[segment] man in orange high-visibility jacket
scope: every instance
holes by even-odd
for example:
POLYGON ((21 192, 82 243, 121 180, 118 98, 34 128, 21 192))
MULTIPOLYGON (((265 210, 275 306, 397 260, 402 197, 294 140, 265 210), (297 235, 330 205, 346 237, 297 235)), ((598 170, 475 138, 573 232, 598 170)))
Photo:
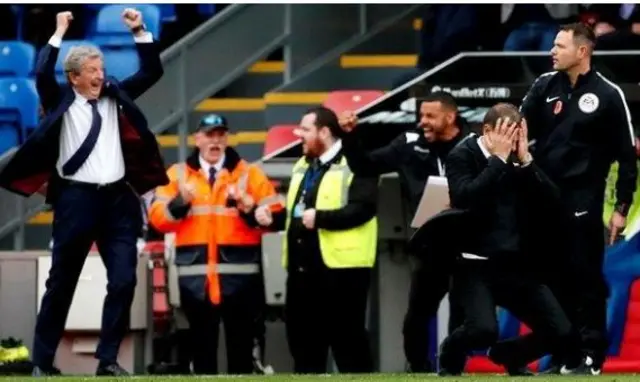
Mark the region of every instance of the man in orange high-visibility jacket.
POLYGON ((252 374, 254 338, 264 305, 264 288, 261 273, 261 230, 255 220, 254 211, 258 206, 268 205, 275 211, 282 209, 283 199, 277 195, 273 186, 259 167, 251 165, 241 158, 235 150, 227 146, 228 126, 225 118, 211 113, 202 119, 194 136, 197 148, 186 162, 174 165, 168 170, 169 184, 158 188, 150 210, 150 222, 159 232, 176 232, 176 262, 179 278, 181 305, 189 323, 192 341, 194 371, 198 374, 217 374, 217 350, 220 319, 224 322, 229 374, 252 374))

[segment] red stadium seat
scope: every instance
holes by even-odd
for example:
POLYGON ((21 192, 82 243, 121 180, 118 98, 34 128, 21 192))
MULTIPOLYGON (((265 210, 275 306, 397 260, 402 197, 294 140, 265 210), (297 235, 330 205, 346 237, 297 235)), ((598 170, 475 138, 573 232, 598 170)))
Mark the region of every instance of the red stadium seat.
POLYGON ((349 110, 354 111, 374 101, 384 95, 384 91, 374 90, 343 90, 339 91, 334 91, 329 93, 323 105, 324 106, 332 110, 339 115, 343 112, 349 110))
POLYGON ((623 336, 620 347, 619 356, 609 357, 605 363, 603 368, 605 373, 636 373, 640 372, 640 280, 635 280, 631 286, 628 307, 623 336))
POLYGON ((297 128, 297 125, 274 125, 268 130, 263 152, 264 156, 268 155, 300 139, 294 135, 294 129, 297 128))

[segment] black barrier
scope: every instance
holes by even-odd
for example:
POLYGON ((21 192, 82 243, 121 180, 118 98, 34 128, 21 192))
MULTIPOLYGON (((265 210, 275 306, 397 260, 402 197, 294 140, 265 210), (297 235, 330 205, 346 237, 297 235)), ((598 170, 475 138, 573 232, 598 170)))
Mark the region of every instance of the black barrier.
MULTIPOLYGON (((430 74, 405 89, 392 92, 391 96, 359 112, 360 125, 358 131, 367 147, 372 148, 383 146, 399 134, 416 126, 416 101, 432 92, 441 90, 450 92, 458 102, 460 115, 477 128, 488 108, 499 102, 508 102, 519 106, 522 99, 537 76, 552 69, 549 56, 544 54, 478 53, 464 53, 447 65, 430 74)), ((640 91, 639 80, 640 54, 635 52, 603 53, 594 56, 594 66, 598 72, 618 85, 624 91, 635 125, 640 119, 640 91)))

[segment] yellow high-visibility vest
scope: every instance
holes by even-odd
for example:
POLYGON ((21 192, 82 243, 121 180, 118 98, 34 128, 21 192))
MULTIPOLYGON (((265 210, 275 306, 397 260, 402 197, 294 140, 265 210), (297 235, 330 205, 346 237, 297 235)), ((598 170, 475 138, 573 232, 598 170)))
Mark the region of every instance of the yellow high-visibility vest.
MULTIPOLYGON (((377 246, 377 219, 375 216, 362 225, 346 230, 332 230, 318 229, 320 249, 324 263, 329 268, 340 268, 373 267, 375 263, 377 246)), ((339 163, 331 165, 320 181, 315 208, 317 211, 338 209, 346 206, 348 199, 348 190, 354 175, 349 168, 344 156, 339 163)), ((292 212, 297 202, 296 198, 298 191, 309 165, 303 156, 294 166, 287 197, 287 216, 285 229, 288 231, 290 224, 292 212)), ((287 235, 285 234, 283 240, 283 251, 282 258, 285 269, 288 263, 288 250, 287 235)))

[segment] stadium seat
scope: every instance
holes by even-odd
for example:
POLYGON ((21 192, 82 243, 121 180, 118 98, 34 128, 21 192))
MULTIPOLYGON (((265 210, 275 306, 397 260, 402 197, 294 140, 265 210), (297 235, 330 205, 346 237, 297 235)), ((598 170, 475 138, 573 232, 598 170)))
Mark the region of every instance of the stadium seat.
POLYGON ((343 90, 339 91, 333 91, 329 93, 323 105, 337 113, 338 115, 347 110, 355 111, 364 106, 374 101, 383 95, 384 95, 384 92, 376 90, 343 90))
POLYGON ((20 142, 26 137, 26 131, 34 128, 37 126, 39 118, 38 112, 39 108, 39 100, 35 86, 35 82, 31 79, 19 78, 5 78, 0 80, 0 123, 7 124, 15 126, 20 142))
POLYGON ((112 76, 119 80, 122 80, 136 72, 139 67, 139 61, 137 51, 134 49, 122 49, 118 50, 103 50, 106 75, 112 76))
POLYGON ((67 82, 64 71, 64 60, 68 53, 71 47, 81 45, 92 45, 97 47, 93 42, 86 40, 63 40, 61 44, 60 49, 56 63, 55 70, 57 79, 59 83, 65 83, 67 82))
POLYGON ((35 49, 33 45, 18 41, 0 41, 0 77, 27 77, 31 75, 35 64, 35 49))
POLYGON ((122 20, 122 13, 125 8, 134 7, 140 11, 143 16, 143 20, 147 30, 152 33, 155 39, 159 39, 161 28, 161 16, 159 8, 155 5, 147 4, 133 5, 127 4, 125 5, 107 5, 100 9, 97 17, 95 34, 90 37, 93 42, 102 47, 111 47, 134 46, 134 40, 131 33, 122 20))
POLYGON ((267 136, 265 142, 263 154, 265 156, 270 154, 300 139, 294 135, 294 129, 298 127, 297 125, 275 125, 268 129, 267 136))
POLYGON ((20 132, 18 128, 13 124, 5 123, 0 120, 0 157, 8 150, 20 144, 20 132))

